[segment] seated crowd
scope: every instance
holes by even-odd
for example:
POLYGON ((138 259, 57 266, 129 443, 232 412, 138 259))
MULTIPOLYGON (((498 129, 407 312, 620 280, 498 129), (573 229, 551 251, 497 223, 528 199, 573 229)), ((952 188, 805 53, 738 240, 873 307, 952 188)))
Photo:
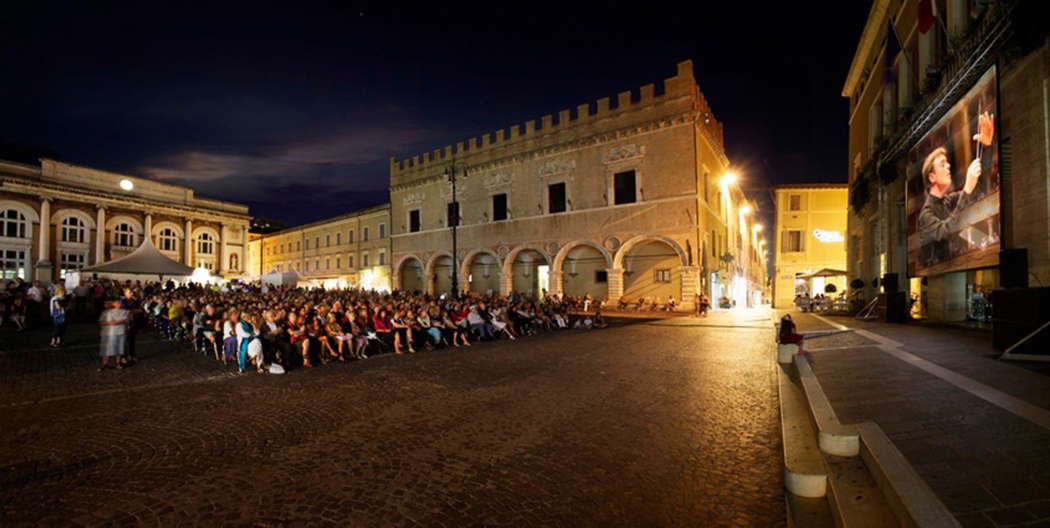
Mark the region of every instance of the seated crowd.
POLYGON ((213 286, 148 283, 115 283, 107 281, 90 286, 104 291, 97 316, 102 326, 102 368, 108 368, 105 358, 117 356, 117 365, 125 365, 120 337, 139 324, 151 324, 168 340, 186 342, 199 352, 225 364, 235 361, 241 371, 275 372, 333 362, 365 359, 371 355, 390 352, 400 354, 447 347, 469 347, 474 342, 517 338, 565 328, 601 328, 607 326, 598 303, 586 303, 593 312, 579 313, 585 304, 583 299, 515 294, 508 296, 469 294, 456 298, 398 291, 382 292, 353 289, 335 290, 270 287, 254 284, 238 284, 220 289, 213 286))

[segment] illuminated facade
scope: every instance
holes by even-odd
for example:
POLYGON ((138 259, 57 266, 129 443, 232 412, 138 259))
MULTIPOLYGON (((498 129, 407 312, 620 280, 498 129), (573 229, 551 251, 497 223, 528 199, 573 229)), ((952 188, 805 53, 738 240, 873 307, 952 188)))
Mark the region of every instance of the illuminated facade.
POLYGON ((826 292, 827 284, 833 284, 836 294, 846 291, 847 276, 806 278, 800 278, 824 269, 846 271, 848 266, 845 239, 847 230, 848 188, 847 184, 793 184, 774 187, 776 210, 776 225, 773 293, 773 307, 778 308, 791 308, 796 295, 805 292, 811 296, 826 292))
POLYGON ((513 291, 536 293, 549 292, 634 301, 643 297, 662 303, 670 297, 689 310, 701 289, 745 303, 764 285, 765 254, 755 249, 744 196, 735 185, 718 185, 730 166, 723 149, 722 128, 696 84, 691 61, 679 63, 676 76, 665 80, 660 88, 652 84, 620 93, 614 102, 606 98, 462 142, 407 159, 391 160, 392 279, 395 288, 441 293, 451 291, 454 268, 462 291, 509 293, 513 291), (458 253, 454 255, 450 225, 458 221, 458 253), (447 171, 456 166, 455 198, 447 171))
POLYGON ((366 289, 387 290, 391 289, 390 276, 391 239, 390 234, 390 205, 382 205, 259 236, 249 243, 260 256, 258 264, 253 271, 258 276, 272 271, 299 273, 302 285, 316 285, 331 288, 362 287, 366 289))
MULTIPOLYGON (((965 155, 981 150, 969 138, 977 126, 976 105, 994 116, 994 141, 986 152, 982 178, 995 185, 1003 203, 992 227, 979 234, 1006 249, 1027 249, 1028 272, 1019 275, 1050 284, 1050 184, 1047 148, 1050 128, 1050 49, 1047 44, 1046 2, 1009 1, 988 3, 961 0, 903 1, 875 0, 841 94, 850 100, 848 169, 850 194, 847 246, 850 277, 865 282, 860 294, 868 299, 882 290, 884 274, 896 274, 901 287, 914 303, 912 314, 942 321, 987 320, 991 311, 985 308, 989 292, 1002 284, 997 254, 972 265, 918 267, 915 260, 920 249, 909 232, 917 223, 908 200, 922 199, 921 161, 909 154, 948 119, 948 125, 972 130, 953 144, 943 133, 933 139, 948 146, 957 171, 953 192, 962 188, 965 155), (987 76, 999 100, 980 100, 952 115, 987 76), (886 43, 891 20, 902 51, 893 56, 886 75, 886 43), (986 161, 994 156, 997 162, 991 168, 986 161), (907 186, 916 175, 918 185, 907 186)), ((954 246, 975 236, 966 224, 952 235, 954 246)))
POLYGON ((67 272, 123 256, 135 249, 148 233, 153 244, 165 255, 192 267, 203 267, 223 276, 241 276, 248 265, 245 249, 249 219, 247 206, 199 197, 189 188, 44 158, 39 165, 0 161, 0 271, 4 280, 19 277, 50 282, 59 281, 67 272))

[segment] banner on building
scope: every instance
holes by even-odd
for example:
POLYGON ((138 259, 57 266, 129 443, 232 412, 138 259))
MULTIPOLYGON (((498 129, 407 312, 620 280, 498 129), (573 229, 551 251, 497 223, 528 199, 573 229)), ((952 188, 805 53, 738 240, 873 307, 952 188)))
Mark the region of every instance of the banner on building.
POLYGON ((996 71, 994 67, 985 73, 969 92, 947 112, 909 152, 907 160, 908 270, 910 276, 922 276, 998 265, 998 254, 1000 243, 1000 186, 998 136, 996 71))

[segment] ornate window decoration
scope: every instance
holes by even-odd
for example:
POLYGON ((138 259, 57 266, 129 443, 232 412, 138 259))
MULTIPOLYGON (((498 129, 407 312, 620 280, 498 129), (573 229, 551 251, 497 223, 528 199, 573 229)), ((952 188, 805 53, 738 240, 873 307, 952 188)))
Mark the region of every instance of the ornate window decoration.
POLYGON ((61 235, 60 239, 62 242, 84 244, 87 238, 86 235, 87 228, 85 223, 78 217, 70 216, 63 219, 61 225, 61 235))
POLYGON ((158 235, 158 246, 160 251, 173 252, 177 251, 178 236, 174 230, 170 228, 163 228, 158 235))

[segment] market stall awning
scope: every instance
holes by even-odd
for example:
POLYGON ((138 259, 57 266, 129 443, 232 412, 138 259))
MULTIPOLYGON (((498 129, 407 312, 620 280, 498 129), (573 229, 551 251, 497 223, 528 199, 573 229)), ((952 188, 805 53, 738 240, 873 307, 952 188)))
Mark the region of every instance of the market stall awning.
POLYGON ((170 277, 175 276, 187 276, 192 274, 194 270, 190 267, 171 259, 158 251, 152 244, 149 237, 145 237, 143 243, 130 254, 95 266, 81 268, 81 273, 113 273, 155 275, 170 277))
POLYGON ((818 277, 844 276, 848 275, 846 271, 842 270, 837 270, 828 268, 824 268, 815 272, 806 274, 797 274, 795 278, 808 279, 818 277))

